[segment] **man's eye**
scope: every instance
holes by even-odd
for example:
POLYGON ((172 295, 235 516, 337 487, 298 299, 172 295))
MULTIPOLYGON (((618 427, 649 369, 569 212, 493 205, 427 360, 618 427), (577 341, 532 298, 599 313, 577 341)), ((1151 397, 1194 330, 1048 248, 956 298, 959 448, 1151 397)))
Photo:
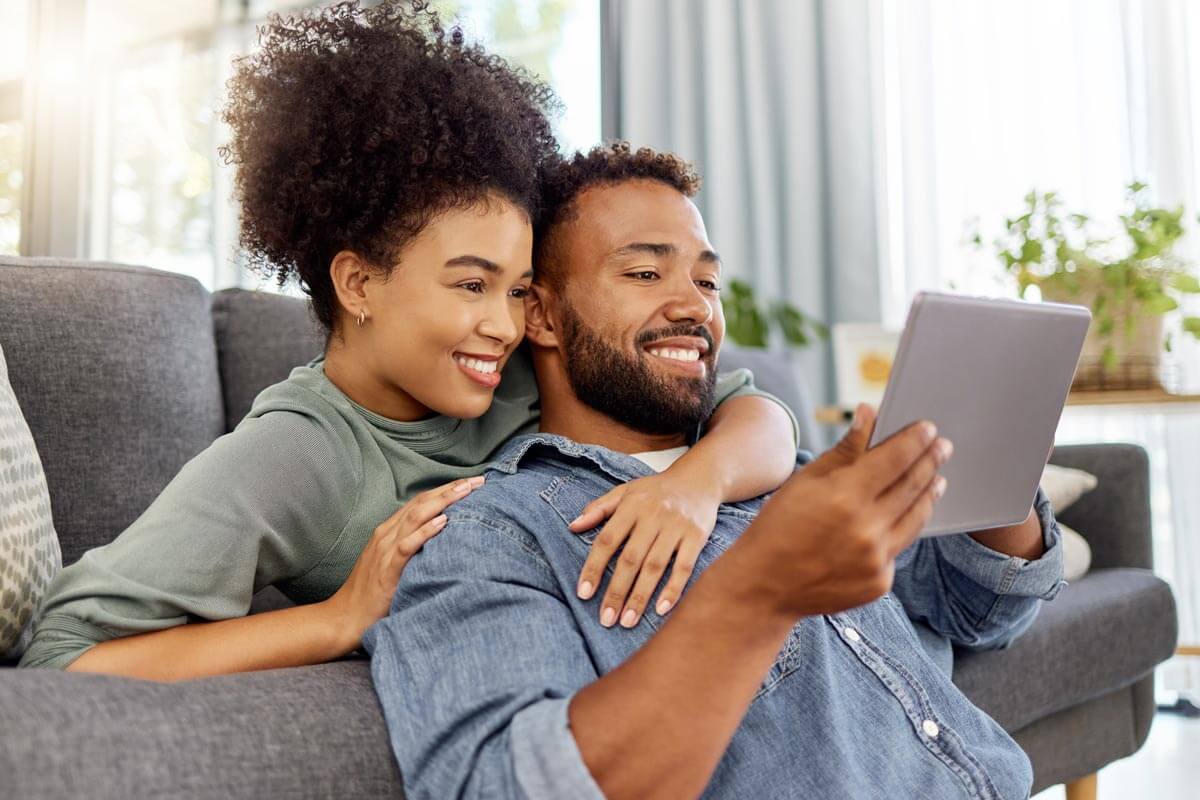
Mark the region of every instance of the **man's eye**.
POLYGON ((458 284, 459 288, 462 288, 474 293, 483 293, 485 286, 483 281, 476 280, 458 284))
POLYGON ((658 276, 657 272, 646 270, 648 271, 640 271, 632 273, 629 273, 630 276, 639 280, 643 280, 648 281, 656 279, 658 276))
POLYGON ((706 280, 697 280, 696 284, 707 290, 720 293, 720 287, 715 282, 706 280))

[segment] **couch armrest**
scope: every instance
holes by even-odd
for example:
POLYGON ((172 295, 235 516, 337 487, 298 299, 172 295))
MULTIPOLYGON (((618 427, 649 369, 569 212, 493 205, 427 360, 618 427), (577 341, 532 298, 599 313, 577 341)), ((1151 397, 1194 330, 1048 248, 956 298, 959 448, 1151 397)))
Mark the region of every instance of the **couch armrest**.
POLYGON ((1085 470, 1099 478, 1097 487, 1084 495, 1059 516, 1063 523, 1077 530, 1087 539, 1092 551, 1092 568, 1125 567, 1153 568, 1148 457, 1144 449, 1133 444, 1089 444, 1056 447, 1050 459, 1051 464, 1085 470))

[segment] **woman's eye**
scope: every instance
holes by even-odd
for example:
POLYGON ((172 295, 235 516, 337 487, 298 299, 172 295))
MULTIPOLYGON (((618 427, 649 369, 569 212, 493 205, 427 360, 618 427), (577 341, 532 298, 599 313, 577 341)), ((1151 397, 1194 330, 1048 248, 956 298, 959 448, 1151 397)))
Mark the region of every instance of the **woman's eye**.
POLYGON ((484 282, 476 280, 458 284, 459 287, 474 293, 483 293, 485 286, 484 282))
POLYGON ((650 281, 657 278, 658 276, 657 272, 646 270, 648 271, 640 271, 628 274, 632 277, 638 280, 650 281))
POLYGON ((715 282, 707 280, 697 280, 696 284, 707 290, 714 292, 720 292, 720 287, 715 282))
POLYGON ((529 291, 529 287, 515 287, 511 290, 510 295, 515 298, 522 299, 528 295, 529 291))

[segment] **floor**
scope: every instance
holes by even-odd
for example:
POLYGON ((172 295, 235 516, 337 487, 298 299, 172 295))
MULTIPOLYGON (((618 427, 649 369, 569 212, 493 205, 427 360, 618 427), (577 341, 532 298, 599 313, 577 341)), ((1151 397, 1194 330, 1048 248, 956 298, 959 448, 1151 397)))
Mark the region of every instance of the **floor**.
MULTIPOLYGON (((1187 718, 1173 714, 1159 713, 1155 719, 1147 742, 1138 752, 1101 770, 1098 782, 1098 800, 1136 800, 1143 797, 1158 800, 1191 800, 1199 796, 1197 785, 1200 781, 1200 718, 1187 718)), ((1056 786, 1034 795, 1034 800, 1064 800, 1065 792, 1062 786, 1056 786)))

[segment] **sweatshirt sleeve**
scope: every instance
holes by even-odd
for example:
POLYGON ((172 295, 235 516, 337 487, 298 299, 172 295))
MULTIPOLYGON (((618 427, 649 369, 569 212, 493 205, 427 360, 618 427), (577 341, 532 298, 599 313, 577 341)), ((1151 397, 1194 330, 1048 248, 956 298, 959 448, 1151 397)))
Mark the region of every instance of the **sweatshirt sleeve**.
POLYGON ((346 447, 344 436, 325 423, 298 413, 278 411, 245 420, 235 431, 220 438, 186 464, 143 514, 109 544, 89 551, 58 575, 47 590, 42 616, 19 666, 65 668, 93 645, 108 639, 183 625, 191 615, 209 621, 245 616, 256 591, 275 582, 301 576, 330 550, 350 518, 360 489, 362 466, 357 448, 346 447))

